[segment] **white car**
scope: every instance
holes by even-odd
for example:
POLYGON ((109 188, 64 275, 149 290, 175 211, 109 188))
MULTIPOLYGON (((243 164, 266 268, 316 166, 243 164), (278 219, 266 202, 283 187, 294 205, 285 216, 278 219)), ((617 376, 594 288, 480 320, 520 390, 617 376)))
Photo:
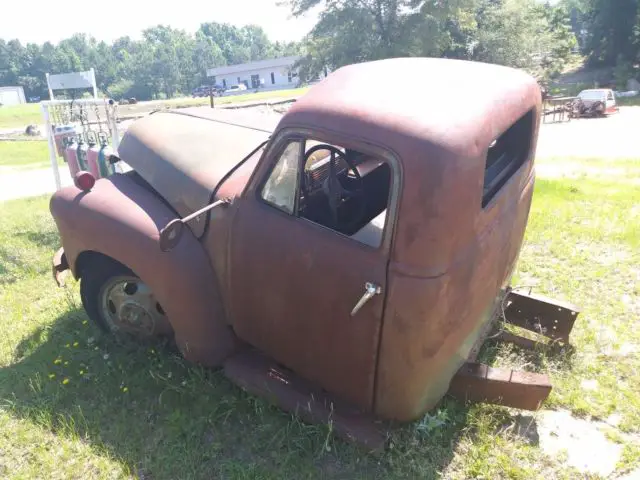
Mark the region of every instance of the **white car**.
POLYGON ((578 100, 579 98, 588 111, 595 110, 595 112, 604 115, 618 112, 618 109, 614 93, 611 89, 590 89, 581 91, 578 95, 578 100))
POLYGON ((222 95, 225 96, 235 95, 240 93, 244 93, 247 91, 247 87, 243 84, 239 84, 230 87, 226 90, 224 91, 222 95))

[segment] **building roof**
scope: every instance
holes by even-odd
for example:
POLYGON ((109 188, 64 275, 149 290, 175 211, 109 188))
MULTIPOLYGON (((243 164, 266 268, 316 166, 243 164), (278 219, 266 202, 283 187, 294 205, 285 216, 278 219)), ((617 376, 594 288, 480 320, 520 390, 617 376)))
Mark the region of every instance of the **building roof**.
POLYGON ((246 72, 262 69, 285 67, 290 67, 302 57, 297 56, 279 57, 278 58, 256 61, 242 64, 230 65, 207 69, 207 76, 212 77, 210 76, 222 75, 246 72))

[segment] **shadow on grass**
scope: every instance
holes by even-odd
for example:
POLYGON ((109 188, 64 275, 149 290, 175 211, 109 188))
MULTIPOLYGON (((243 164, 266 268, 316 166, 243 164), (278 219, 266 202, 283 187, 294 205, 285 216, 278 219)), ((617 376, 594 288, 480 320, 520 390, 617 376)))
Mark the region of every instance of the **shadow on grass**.
POLYGON ((15 348, 13 364, 0 370, 0 401, 13 413, 59 435, 83 439, 117 460, 130 475, 153 479, 204 478, 438 478, 453 459, 457 444, 467 429, 469 409, 450 399, 445 399, 439 407, 421 422, 393 429, 393 449, 382 454, 370 454, 334 438, 329 427, 304 424, 260 399, 245 394, 226 380, 222 373, 189 365, 161 344, 143 345, 119 341, 101 334, 87 320, 83 310, 75 309, 62 315, 50 327, 36 331, 15 348))
POLYGON ((41 231, 31 231, 18 233, 17 236, 24 238, 36 246, 46 248, 49 250, 55 251, 60 245, 60 237, 58 231, 52 228, 51 230, 41 231))
POLYGON ((18 253, 10 249, 0 245, 0 285, 9 285, 14 283, 20 279, 20 274, 29 268, 30 264, 22 259, 18 253))

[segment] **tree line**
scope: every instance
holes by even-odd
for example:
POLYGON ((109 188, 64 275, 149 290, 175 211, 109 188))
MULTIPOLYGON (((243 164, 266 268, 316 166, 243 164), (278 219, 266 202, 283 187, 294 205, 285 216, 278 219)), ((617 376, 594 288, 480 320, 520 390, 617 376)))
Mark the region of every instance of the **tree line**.
POLYGON ((213 22, 203 23, 194 34, 162 25, 144 30, 140 40, 122 37, 109 44, 83 34, 76 34, 56 45, 50 43, 22 45, 18 40, 0 40, 0 85, 23 85, 28 96, 47 97, 45 74, 95 69, 98 88, 109 96, 147 99, 188 94, 192 88, 206 82, 206 68, 289 55, 303 55, 299 65, 301 79, 311 79, 327 68, 334 69, 347 64, 398 56, 430 56, 466 59, 502 64, 527 70, 543 82, 560 74, 570 57, 578 52, 585 55, 591 65, 615 67, 618 83, 640 73, 640 0, 561 0, 555 4, 532 0, 285 0, 293 14, 301 15, 320 4, 322 9, 317 24, 301 42, 283 43, 270 41, 260 26, 237 27, 213 22))
POLYGON ((55 45, 49 42, 40 45, 31 43, 24 45, 17 40, 0 40, 0 85, 22 85, 28 97, 38 96, 44 99, 48 98, 45 73, 63 73, 95 69, 97 86, 101 92, 113 98, 132 97, 143 100, 174 97, 179 94, 189 94, 193 88, 207 82, 206 75, 207 68, 297 54, 301 45, 297 43, 271 42, 262 28, 254 25, 241 27, 211 22, 202 24, 194 34, 160 25, 144 30, 140 40, 122 37, 109 44, 84 34, 75 34, 55 45))

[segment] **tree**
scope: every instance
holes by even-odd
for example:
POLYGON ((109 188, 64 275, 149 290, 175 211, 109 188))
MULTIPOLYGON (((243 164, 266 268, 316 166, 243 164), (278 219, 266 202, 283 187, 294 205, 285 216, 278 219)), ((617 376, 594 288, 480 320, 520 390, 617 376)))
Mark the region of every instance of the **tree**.
MULTIPOLYGON (((452 0, 445 2, 437 0, 326 0, 318 22, 305 41, 306 55, 300 66, 304 78, 316 76, 326 65, 333 69, 351 63, 400 56, 429 56, 473 59, 523 68, 540 77, 556 74, 575 46, 575 38, 569 25, 566 10, 532 0, 452 0)), ((294 15, 300 15, 320 4, 323 0, 289 0, 289 5, 294 15)))
POLYGON ((639 44, 635 41, 635 30, 640 23, 640 8, 638 0, 592 0, 589 6, 588 19, 588 38, 587 47, 592 63, 602 65, 614 65, 619 58, 623 61, 637 61, 639 44))
POLYGON ((568 16, 563 8, 539 3, 534 0, 505 0, 498 2, 488 0, 483 8, 479 10, 477 35, 472 57, 477 60, 525 69, 542 80, 558 74, 574 48, 576 41, 568 22, 568 16))

